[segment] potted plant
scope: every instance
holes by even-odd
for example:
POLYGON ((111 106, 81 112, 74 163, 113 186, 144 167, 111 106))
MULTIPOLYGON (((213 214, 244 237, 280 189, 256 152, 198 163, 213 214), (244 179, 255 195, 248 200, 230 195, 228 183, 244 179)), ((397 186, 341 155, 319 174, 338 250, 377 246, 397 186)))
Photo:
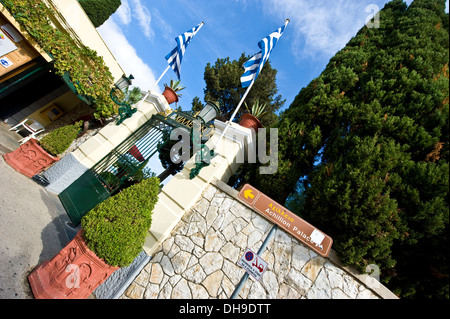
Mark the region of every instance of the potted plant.
POLYGON ((259 120, 258 118, 265 114, 266 113, 265 108, 266 108, 266 104, 259 104, 259 100, 257 100, 253 105, 251 111, 248 107, 246 103, 244 103, 248 113, 244 113, 241 117, 239 124, 244 127, 251 128, 253 128, 257 132, 258 128, 262 128, 263 126, 259 120))
POLYGON ((59 160, 58 156, 64 152, 72 143, 79 133, 83 122, 80 121, 72 125, 69 125, 56 129, 49 133, 39 140, 32 138, 12 152, 4 155, 5 162, 6 162, 17 171, 30 178, 47 168, 59 160))
POLYGON ((99 204, 82 218, 81 224, 82 228, 72 241, 53 258, 37 267, 28 277, 35 299, 85 299, 118 268, 129 266, 142 250, 151 222, 152 211, 158 199, 159 187, 159 179, 152 177, 129 187, 116 195, 99 204))
POLYGON ((169 105, 175 102, 178 102, 180 96, 181 98, 182 94, 178 93, 180 91, 186 88, 181 86, 180 80, 174 81, 171 78, 170 84, 164 83, 165 89, 163 93, 162 92, 163 95, 166 99, 169 104, 169 105))

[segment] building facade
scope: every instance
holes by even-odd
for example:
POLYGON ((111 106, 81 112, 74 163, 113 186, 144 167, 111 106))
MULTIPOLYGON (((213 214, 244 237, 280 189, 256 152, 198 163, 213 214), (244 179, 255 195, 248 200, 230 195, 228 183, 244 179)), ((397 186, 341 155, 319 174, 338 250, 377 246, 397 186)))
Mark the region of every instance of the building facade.
MULTIPOLYGON (((89 105, 90 101, 78 94, 68 75, 62 77, 57 75, 53 66, 53 57, 42 49, 32 36, 22 27, 17 20, 6 8, 0 0, 0 119, 12 126, 27 118, 35 119, 45 127, 66 113, 83 106, 89 105)), ((80 5, 77 0, 61 0, 55 1, 47 0, 43 2, 54 12, 54 16, 49 17, 54 27, 68 34, 79 43, 86 46, 95 51, 101 56, 109 69, 115 81, 125 75, 124 71, 116 60, 80 5)))

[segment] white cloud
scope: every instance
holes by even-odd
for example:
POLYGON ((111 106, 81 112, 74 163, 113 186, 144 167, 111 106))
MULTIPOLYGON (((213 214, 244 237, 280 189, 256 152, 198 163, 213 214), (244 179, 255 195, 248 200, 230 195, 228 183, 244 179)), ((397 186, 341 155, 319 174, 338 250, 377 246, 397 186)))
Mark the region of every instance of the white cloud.
MULTIPOLYGON (((133 81, 133 86, 137 86, 144 90, 150 89, 156 81, 156 78, 152 70, 138 55, 135 49, 128 41, 121 29, 113 19, 108 19, 104 24, 97 29, 103 39, 127 75, 132 74, 135 78, 133 81)), ((158 87, 154 89, 161 92, 161 89, 158 87)))
MULTIPOLYGON (((307 0, 266 0, 262 2, 266 13, 282 18, 290 18, 291 22, 288 28, 293 35, 292 48, 294 55, 298 58, 324 58, 328 59, 338 51, 343 48, 346 44, 357 32, 365 23, 368 16, 372 17, 376 13, 371 10, 369 6, 376 7, 381 10, 388 1, 366 0, 351 1, 345 0, 317 0, 313 1, 307 0)), ((446 12, 448 12, 448 6, 449 0, 446 0, 446 12)), ((405 0, 408 6, 413 0, 405 0)))
POLYGON ((115 13, 121 24, 126 25, 130 24, 132 19, 131 10, 129 5, 128 0, 122 0, 121 3, 122 3, 115 13))
POLYGON ((164 19, 158 9, 154 8, 152 8, 150 12, 155 26, 156 25, 157 25, 159 30, 160 30, 159 36, 161 35, 167 40, 173 40, 176 36, 170 24, 165 20, 164 19))
POLYGON ((297 57, 310 57, 328 58, 340 50, 363 25, 370 12, 366 12, 366 8, 370 1, 353 1, 337 0, 333 1, 325 0, 318 0, 314 1, 306 0, 270 0, 264 3, 264 7, 266 12, 274 14, 283 18, 290 18, 291 23, 288 27, 293 35, 292 50, 297 57))
POLYGON ((154 31, 151 27, 151 23, 152 17, 149 10, 142 4, 141 0, 131 0, 131 1, 133 5, 133 11, 136 16, 137 19, 140 27, 143 33, 147 38, 151 40, 152 39, 154 35, 154 31))
POLYGON ((117 22, 122 25, 129 25, 135 20, 141 31, 146 38, 153 41, 155 34, 154 30, 156 26, 160 31, 159 35, 161 35, 167 40, 175 38, 171 25, 165 21, 158 9, 154 8, 148 9, 141 0, 122 0, 122 4, 116 12, 114 16, 118 19, 117 22))

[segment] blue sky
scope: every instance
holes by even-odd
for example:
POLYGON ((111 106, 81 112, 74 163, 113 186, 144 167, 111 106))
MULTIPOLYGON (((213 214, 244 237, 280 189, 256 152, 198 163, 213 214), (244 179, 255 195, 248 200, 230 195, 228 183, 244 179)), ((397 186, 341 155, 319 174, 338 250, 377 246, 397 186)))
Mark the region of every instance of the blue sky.
MULTIPOLYGON (((181 65, 181 81, 185 89, 178 105, 188 111, 191 107, 192 99, 198 95, 203 102, 205 84, 203 77, 205 67, 208 62, 212 64, 219 58, 238 59, 242 52, 252 56, 259 51, 258 42, 284 24, 286 17, 291 21, 270 56, 271 65, 278 70, 277 81, 279 92, 286 101, 284 108, 289 107, 298 92, 321 73, 331 57, 347 43, 374 13, 374 9, 382 9, 388 1, 382 0, 198 0, 174 0, 170 1, 142 0, 122 0, 122 5, 98 30, 112 52, 127 74, 133 74, 135 78, 133 84, 144 90, 149 90, 168 65, 164 57, 176 46, 175 38, 203 21, 205 24, 188 46, 181 65)), ((163 84, 169 82, 171 78, 176 79, 175 73, 170 69, 155 90, 162 92, 163 84)), ((448 0, 445 9, 448 13, 448 0)), ((409 5, 413 0, 406 0, 409 5)))

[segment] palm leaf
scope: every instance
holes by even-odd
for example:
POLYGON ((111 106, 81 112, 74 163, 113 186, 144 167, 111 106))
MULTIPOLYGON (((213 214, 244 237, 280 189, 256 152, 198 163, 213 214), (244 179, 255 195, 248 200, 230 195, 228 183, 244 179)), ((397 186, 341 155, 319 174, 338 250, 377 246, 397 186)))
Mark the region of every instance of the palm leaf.
POLYGON ((266 105, 267 107, 266 103, 262 104, 259 104, 259 100, 257 100, 253 105, 251 111, 248 107, 246 103, 244 103, 245 106, 248 112, 249 113, 258 118, 267 113, 267 111, 265 111, 266 105))

